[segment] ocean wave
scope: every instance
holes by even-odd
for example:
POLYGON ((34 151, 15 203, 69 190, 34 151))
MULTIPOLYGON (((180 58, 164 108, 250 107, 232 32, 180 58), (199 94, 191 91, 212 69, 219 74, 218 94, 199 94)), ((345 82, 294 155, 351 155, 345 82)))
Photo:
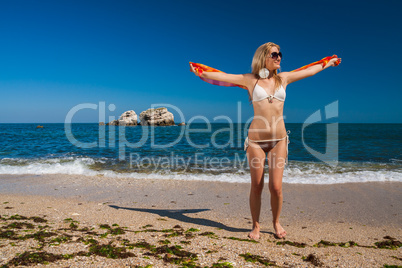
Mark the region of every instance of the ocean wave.
MULTIPOLYGON (((106 158, 95 159, 88 157, 65 157, 63 158, 25 159, 19 158, 15 159, 9 158, 5 158, 0 161, 0 174, 33 174, 37 175, 52 174, 59 174, 93 176, 101 176, 113 178, 156 179, 164 179, 198 181, 213 181, 237 183, 246 183, 250 182, 249 169, 233 168, 226 167, 222 169, 210 168, 195 166, 189 169, 177 170, 161 169, 155 170, 151 169, 137 170, 130 170, 128 167, 122 168, 123 164, 111 162, 106 158)), ((315 162, 290 161, 284 172, 283 183, 318 184, 360 183, 369 182, 402 182, 402 169, 400 165, 393 165, 382 163, 362 163, 344 162, 335 167, 329 166, 323 163, 315 162)))

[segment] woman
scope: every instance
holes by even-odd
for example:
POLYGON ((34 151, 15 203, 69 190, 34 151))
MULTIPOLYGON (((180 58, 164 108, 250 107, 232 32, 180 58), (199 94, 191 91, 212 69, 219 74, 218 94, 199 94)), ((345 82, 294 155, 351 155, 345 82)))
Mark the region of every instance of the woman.
POLYGON ((202 78, 220 81, 239 85, 247 89, 254 108, 254 117, 249 129, 248 136, 245 142, 245 148, 249 164, 251 177, 250 204, 253 226, 248 236, 252 239, 260 239, 260 228, 259 219, 261 207, 261 196, 264 185, 264 173, 265 159, 268 158, 269 176, 269 188, 271 195, 271 204, 275 234, 279 238, 286 237, 286 232, 279 222, 283 199, 282 190, 282 180, 284 168, 287 161, 287 154, 288 138, 283 118, 283 108, 286 95, 286 88, 288 84, 312 76, 329 67, 338 65, 341 59, 331 58, 325 66, 317 64, 296 72, 285 72, 277 73, 282 57, 279 46, 270 42, 260 46, 255 53, 252 62, 252 73, 237 75, 218 72, 199 72, 190 64, 191 71, 202 78))

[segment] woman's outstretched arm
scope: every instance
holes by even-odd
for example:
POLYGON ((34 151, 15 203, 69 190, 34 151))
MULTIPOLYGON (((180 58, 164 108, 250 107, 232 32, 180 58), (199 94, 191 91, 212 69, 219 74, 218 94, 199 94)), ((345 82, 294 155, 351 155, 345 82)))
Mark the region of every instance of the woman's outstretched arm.
POLYGON ((199 74, 192 65, 190 62, 190 71, 194 73, 196 75, 203 78, 209 79, 226 82, 247 87, 248 87, 248 78, 251 74, 230 74, 222 72, 203 72, 199 74))
MULTIPOLYGON (((280 76, 284 78, 286 82, 286 84, 289 84, 297 81, 314 75, 325 69, 330 67, 335 66, 335 63, 338 59, 338 58, 332 58, 324 67, 320 64, 317 64, 309 67, 303 70, 298 71, 294 72, 284 72, 280 73, 280 76)), ((341 60, 339 57, 339 59, 339 64, 341 60)))

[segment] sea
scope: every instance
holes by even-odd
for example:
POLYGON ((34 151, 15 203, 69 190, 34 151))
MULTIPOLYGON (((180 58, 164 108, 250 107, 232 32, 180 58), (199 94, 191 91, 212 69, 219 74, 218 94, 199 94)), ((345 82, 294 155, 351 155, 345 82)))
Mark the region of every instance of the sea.
MULTIPOLYGON (((101 126, 96 123, 79 123, 67 124, 59 123, 27 124, 0 124, 0 174, 70 174, 88 176, 101 176, 113 178, 193 180, 244 183, 250 183, 250 172, 243 144, 247 133, 248 125, 241 123, 226 124, 222 123, 193 123, 189 125, 157 127, 149 126, 101 126)), ((351 124, 343 123, 306 125, 297 123, 287 123, 286 128, 289 133, 289 161, 284 170, 283 182, 301 184, 326 184, 380 182, 402 182, 402 124, 351 124)))

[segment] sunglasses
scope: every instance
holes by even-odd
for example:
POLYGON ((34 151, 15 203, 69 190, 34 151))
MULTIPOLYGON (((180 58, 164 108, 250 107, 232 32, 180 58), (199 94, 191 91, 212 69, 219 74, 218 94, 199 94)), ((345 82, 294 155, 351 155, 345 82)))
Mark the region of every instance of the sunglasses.
POLYGON ((270 56, 269 57, 275 60, 277 60, 278 56, 282 59, 282 53, 281 52, 277 53, 279 52, 272 52, 270 56))

